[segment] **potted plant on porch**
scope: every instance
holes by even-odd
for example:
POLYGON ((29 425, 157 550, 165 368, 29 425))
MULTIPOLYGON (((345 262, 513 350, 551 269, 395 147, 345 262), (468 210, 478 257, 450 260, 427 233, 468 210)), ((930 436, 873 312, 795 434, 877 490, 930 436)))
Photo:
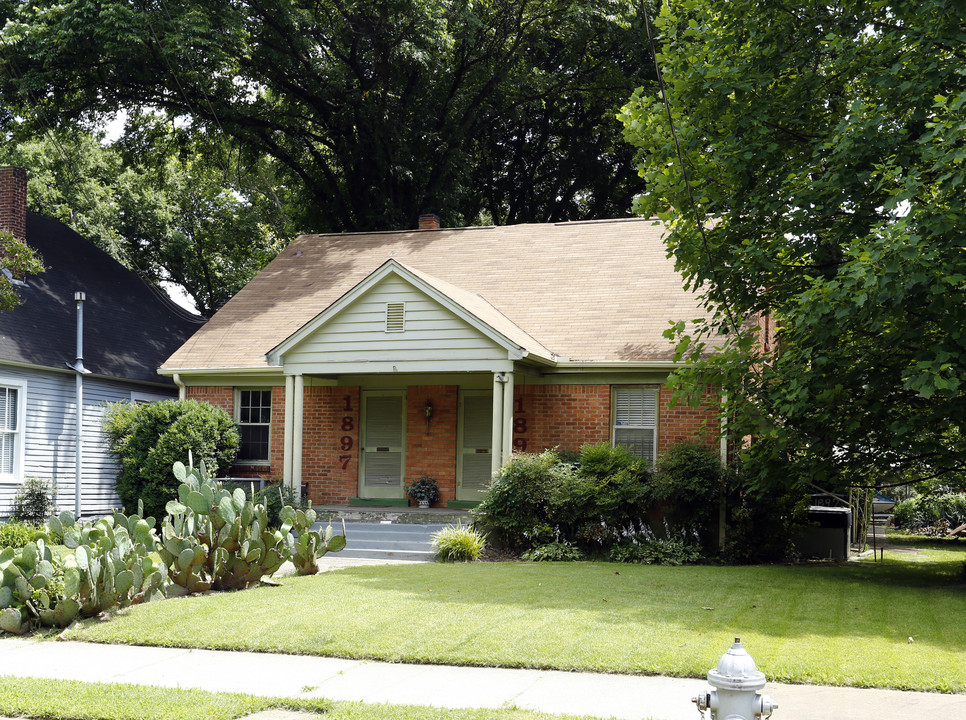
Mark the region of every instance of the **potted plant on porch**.
POLYGON ((439 501, 439 488, 437 482, 428 476, 424 476, 414 481, 407 488, 407 494, 413 499, 417 501, 420 508, 428 508, 433 503, 439 501))

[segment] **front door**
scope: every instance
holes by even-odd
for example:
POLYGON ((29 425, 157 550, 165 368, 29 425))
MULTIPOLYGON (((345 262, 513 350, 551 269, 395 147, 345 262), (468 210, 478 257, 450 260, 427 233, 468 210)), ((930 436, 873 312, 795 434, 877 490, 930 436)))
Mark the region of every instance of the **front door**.
POLYGON ((403 391, 388 391, 384 392, 362 392, 362 424, 360 461, 360 498, 404 498, 405 430, 405 395, 403 391))
POLYGON ((462 391, 460 397, 460 415, 457 493, 457 500, 470 501, 481 500, 491 480, 492 470, 492 393, 488 391, 462 391))

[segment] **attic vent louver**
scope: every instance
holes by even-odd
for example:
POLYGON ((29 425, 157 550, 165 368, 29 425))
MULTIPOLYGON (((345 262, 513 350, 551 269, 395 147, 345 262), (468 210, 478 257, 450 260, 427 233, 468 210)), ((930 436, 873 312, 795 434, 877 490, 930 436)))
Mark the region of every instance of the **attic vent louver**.
POLYGON ((387 303, 386 314, 386 332, 403 332, 405 329, 405 303, 399 302, 397 303, 387 303))

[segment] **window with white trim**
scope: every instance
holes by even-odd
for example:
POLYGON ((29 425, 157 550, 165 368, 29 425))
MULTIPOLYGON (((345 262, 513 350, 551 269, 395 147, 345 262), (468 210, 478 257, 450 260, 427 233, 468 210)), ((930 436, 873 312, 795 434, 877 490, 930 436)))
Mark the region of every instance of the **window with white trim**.
POLYGON ((656 388, 644 387, 616 387, 613 392, 614 410, 614 420, 612 440, 614 446, 624 446, 634 454, 652 462, 656 459, 657 429, 657 406, 658 392, 656 388))
POLYGON ((9 480, 17 479, 20 473, 20 461, 22 452, 24 415, 23 410, 24 394, 24 386, 20 385, 14 386, 1 385, 0 390, 0 479, 9 480))
POLYGON ((239 390, 236 403, 237 415, 241 437, 241 444, 237 462, 246 463, 268 463, 270 456, 271 412, 272 392, 270 388, 259 390, 239 390))

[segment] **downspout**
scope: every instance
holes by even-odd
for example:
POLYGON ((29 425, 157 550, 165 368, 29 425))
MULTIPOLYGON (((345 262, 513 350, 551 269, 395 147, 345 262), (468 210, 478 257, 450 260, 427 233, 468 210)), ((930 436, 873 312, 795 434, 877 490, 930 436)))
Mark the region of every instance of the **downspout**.
POLYGON ((74 295, 77 310, 76 333, 76 357, 74 363, 64 363, 75 371, 75 496, 74 511, 75 519, 80 519, 82 508, 81 498, 83 453, 83 375, 91 373, 83 366, 83 304, 86 299, 86 293, 77 291, 74 295))
POLYGON ((173 381, 178 388, 178 398, 180 402, 186 399, 186 387, 180 377, 180 373, 174 373, 172 377, 173 381))

